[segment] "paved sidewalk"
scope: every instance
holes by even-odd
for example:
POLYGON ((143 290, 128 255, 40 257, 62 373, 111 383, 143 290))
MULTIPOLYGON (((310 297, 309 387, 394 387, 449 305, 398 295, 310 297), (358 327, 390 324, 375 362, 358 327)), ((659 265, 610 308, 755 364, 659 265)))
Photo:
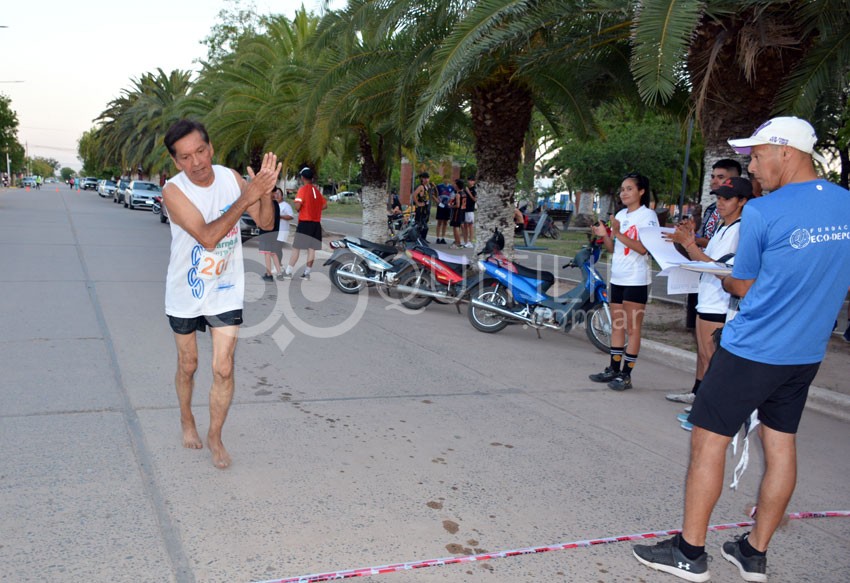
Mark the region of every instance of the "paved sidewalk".
MULTIPOLYGON (((170 231, 148 212, 126 210, 90 192, 0 190, 0 308, 5 319, 0 336, 0 581, 173 582, 251 582, 332 570, 523 547, 679 527, 688 441, 674 417, 681 409, 662 398, 688 381, 691 374, 657 358, 640 359, 632 392, 616 393, 586 380, 606 362, 579 330, 565 336, 512 327, 493 335, 479 334, 454 307, 435 305, 413 315, 376 291, 350 297, 331 288, 320 267, 311 281, 262 282, 262 267, 248 243, 246 317, 237 352, 237 393, 223 436, 235 463, 226 472, 214 469, 208 452, 182 448, 173 382, 175 352, 162 304, 170 231)), ((672 580, 637 564, 626 542, 612 545, 376 576, 368 580, 538 583, 542 581, 663 582, 672 580)), ((850 423, 807 409, 799 436, 799 482, 790 511, 850 510, 850 459, 846 454, 850 423)), ((771 582, 850 581, 850 519, 794 520, 775 537, 769 560, 771 582)), ((757 494, 761 455, 757 445, 739 491, 724 490, 712 522, 739 521, 757 494)), ((209 337, 201 336, 195 410, 202 435, 208 423, 209 337)), ((736 570, 719 556, 719 544, 737 531, 709 535, 714 581, 739 581, 736 570)))

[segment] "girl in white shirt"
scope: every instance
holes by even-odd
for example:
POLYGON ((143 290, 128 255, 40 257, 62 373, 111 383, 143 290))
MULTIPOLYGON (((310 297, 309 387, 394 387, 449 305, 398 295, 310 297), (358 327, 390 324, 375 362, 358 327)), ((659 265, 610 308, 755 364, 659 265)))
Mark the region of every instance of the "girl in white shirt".
MULTIPOLYGON (((740 221, 744 205, 753 195, 752 185, 748 179, 737 177, 732 177, 710 193, 717 195, 717 210, 723 222, 709 242, 704 252, 697 246, 692 224, 680 225, 674 233, 666 235, 666 239, 683 245, 691 260, 708 262, 722 260, 729 262, 730 256, 736 252, 738 246, 740 221)), ((696 333, 698 352, 695 381, 692 393, 696 393, 710 361, 715 351, 714 332, 724 326, 729 306, 730 295, 723 290, 720 277, 709 274, 702 274, 700 278, 697 309, 696 333)))
POLYGON ((589 376, 593 382, 606 382, 611 389, 620 391, 632 388, 631 375, 639 352, 641 340, 641 329, 651 281, 650 257, 639 236, 640 227, 658 226, 657 214, 648 207, 650 200, 649 178, 633 172, 624 178, 621 185, 620 198, 625 207, 614 216, 611 225, 611 236, 602 221, 593 227, 593 234, 602 238, 605 248, 612 253, 610 306, 613 323, 610 353, 610 365, 602 372, 589 376), (628 346, 624 345, 628 333, 628 346))

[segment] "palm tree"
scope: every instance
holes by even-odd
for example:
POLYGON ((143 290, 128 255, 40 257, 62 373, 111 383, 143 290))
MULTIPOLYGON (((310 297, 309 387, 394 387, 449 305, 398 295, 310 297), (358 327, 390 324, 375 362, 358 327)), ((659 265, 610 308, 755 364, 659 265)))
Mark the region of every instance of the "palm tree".
POLYGON ((180 103, 186 97, 191 86, 191 72, 176 70, 167 75, 160 68, 156 74, 147 73, 133 82, 133 88, 124 90, 121 96, 111 101, 95 121, 101 124, 96 133, 98 142, 104 150, 104 159, 119 165, 122 169, 129 168, 134 171, 140 168, 143 174, 157 173, 169 167, 170 161, 162 140, 169 126, 180 117, 180 103))
POLYGON ((645 0, 639 4, 634 31, 632 69, 642 97, 650 104, 668 99, 677 86, 686 85, 690 88, 695 112, 705 141, 705 168, 709 169, 716 160, 731 155, 726 138, 749 135, 761 122, 776 114, 793 114, 813 118, 824 96, 841 94, 840 88, 847 87, 847 73, 850 62, 850 4, 845 0, 758 0, 701 2, 697 1, 645 0))
POLYGON ((512 212, 518 167, 533 111, 538 110, 557 134, 568 126, 580 137, 595 134, 590 108, 594 100, 618 91, 617 70, 622 71, 626 62, 622 43, 627 30, 617 17, 618 11, 589 12, 592 3, 579 1, 544 2, 513 2, 506 0, 491 0, 459 2, 416 0, 397 0, 390 3, 387 25, 396 28, 423 28, 442 32, 428 62, 429 85, 420 98, 413 120, 412 130, 415 136, 447 102, 460 102, 471 114, 477 167, 479 200, 476 206, 476 236, 479 241, 485 240, 494 226, 509 233, 513 229, 512 212))

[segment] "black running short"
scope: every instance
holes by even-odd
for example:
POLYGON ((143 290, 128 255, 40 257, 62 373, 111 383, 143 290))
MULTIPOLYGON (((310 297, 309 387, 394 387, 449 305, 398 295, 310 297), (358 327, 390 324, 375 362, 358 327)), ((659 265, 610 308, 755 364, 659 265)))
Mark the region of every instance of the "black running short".
POLYGON ((611 284, 611 290, 609 299, 611 304, 621 304, 624 302, 630 302, 644 305, 648 302, 649 292, 649 285, 639 286, 623 286, 615 284, 611 284))
POLYGON ((697 312, 698 318, 704 321, 708 322, 717 323, 721 323, 721 324, 726 322, 727 315, 725 314, 707 313, 697 312))
POLYGON ((700 387, 688 421, 695 425, 721 435, 733 437, 754 410, 758 409, 758 418, 766 427, 780 432, 796 434, 807 396, 809 387, 818 370, 820 363, 800 365, 772 365, 741 358, 721 347, 714 354, 700 387))
POLYGON ((299 221, 293 241, 293 248, 300 250, 311 249, 320 250, 322 242, 322 232, 321 223, 316 221, 299 221))
POLYGON ((451 214, 451 209, 446 206, 442 207, 442 208, 438 206, 436 213, 436 221, 446 221, 450 220, 451 214))
POLYGON ((205 316, 201 316, 190 318, 182 318, 168 315, 169 322, 172 329, 176 334, 186 335, 198 331, 205 332, 208 324, 211 327, 240 326, 243 323, 242 310, 234 310, 215 315, 205 316))

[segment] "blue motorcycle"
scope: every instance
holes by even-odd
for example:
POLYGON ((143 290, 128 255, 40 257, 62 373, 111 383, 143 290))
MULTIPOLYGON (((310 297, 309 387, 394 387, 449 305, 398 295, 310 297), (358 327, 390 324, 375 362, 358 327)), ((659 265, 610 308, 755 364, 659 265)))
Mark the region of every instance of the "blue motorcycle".
POLYGON ((489 333, 499 332, 509 324, 524 324, 537 329, 554 329, 568 332, 575 326, 584 322, 587 335, 593 345, 605 353, 609 352, 612 322, 607 293, 607 284, 594 268, 602 251, 596 239, 585 245, 565 267, 579 267, 583 278, 574 289, 558 296, 551 296, 546 293, 556 280, 553 273, 546 271, 537 271, 512 262, 502 252, 504 237, 496 231, 480 254, 487 254, 486 259, 478 262, 480 274, 471 292, 468 316, 471 323, 477 330, 489 333))

